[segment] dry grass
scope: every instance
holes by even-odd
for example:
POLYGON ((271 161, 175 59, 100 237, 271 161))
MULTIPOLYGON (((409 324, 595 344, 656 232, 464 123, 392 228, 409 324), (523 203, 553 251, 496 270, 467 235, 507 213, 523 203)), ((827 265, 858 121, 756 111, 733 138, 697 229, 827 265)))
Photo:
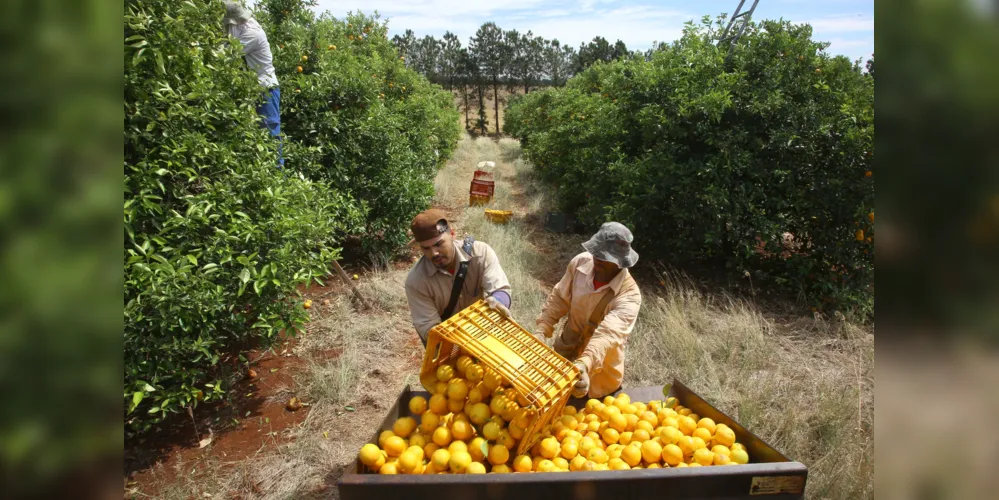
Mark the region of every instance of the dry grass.
POLYGON ((846 499, 873 498, 873 335, 849 324, 806 318, 787 324, 777 324, 746 302, 726 297, 709 297, 699 292, 693 284, 676 275, 664 277, 665 287, 651 294, 646 288, 640 318, 627 346, 626 386, 658 385, 677 378, 786 455, 809 466, 808 497, 846 499))
MULTIPOLYGON (((873 334, 848 324, 808 318, 779 322, 749 303, 723 296, 707 296, 679 274, 664 276, 666 287, 643 286, 644 300, 639 322, 628 343, 625 387, 659 385, 676 377, 780 451, 809 467, 807 497, 838 499, 873 498, 873 334)), ((236 492, 244 498, 278 499, 336 497, 336 479, 358 449, 373 433, 404 384, 416 384, 422 348, 409 346, 414 338, 402 286, 406 271, 380 270, 367 273, 358 286, 376 309, 359 315, 347 295, 330 296, 331 304, 320 309, 296 348, 308 367, 297 379, 299 390, 311 404, 306 421, 290 431, 293 441, 237 463, 198 462, 198 474, 181 474, 161 498, 199 498, 204 491, 216 498, 236 492)), ((558 276, 569 258, 579 251, 583 236, 540 234, 522 219, 525 214, 541 212, 551 206, 549 195, 536 187, 531 166, 520 159, 518 142, 510 140, 472 139, 465 136, 451 162, 437 175, 437 202, 458 214, 457 229, 493 246, 513 287, 515 319, 530 330, 550 288, 541 281, 545 274, 558 276), (515 210, 515 221, 502 227, 485 221, 482 207, 467 207, 467 189, 477 162, 496 160, 497 193, 490 207, 515 210)))

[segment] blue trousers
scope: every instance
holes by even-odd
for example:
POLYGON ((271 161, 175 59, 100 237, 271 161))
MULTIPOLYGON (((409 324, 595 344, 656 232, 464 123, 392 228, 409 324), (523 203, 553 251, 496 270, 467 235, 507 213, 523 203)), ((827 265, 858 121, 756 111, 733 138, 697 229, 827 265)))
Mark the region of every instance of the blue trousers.
POLYGON ((280 89, 276 87, 268 90, 265 94, 265 99, 263 103, 257 107, 257 111, 261 118, 262 126, 269 130, 272 136, 278 138, 279 144, 279 168, 283 168, 284 164, 283 151, 283 145, 280 136, 280 113, 279 109, 280 95, 280 89))

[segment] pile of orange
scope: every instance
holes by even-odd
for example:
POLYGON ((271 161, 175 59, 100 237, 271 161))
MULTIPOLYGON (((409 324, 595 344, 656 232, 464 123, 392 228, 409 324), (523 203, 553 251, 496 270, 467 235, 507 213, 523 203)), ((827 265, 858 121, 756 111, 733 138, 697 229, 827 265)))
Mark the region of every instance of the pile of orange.
POLYGON ((731 465, 749 463, 747 449, 736 441, 735 432, 725 424, 701 417, 671 398, 664 401, 632 402, 627 394, 608 396, 602 400, 590 399, 581 410, 569 406, 542 429, 541 439, 525 455, 516 455, 516 449, 537 414, 517 392, 498 374, 480 365, 468 356, 461 356, 454 365, 442 365, 436 372, 436 381, 424 380, 424 384, 434 389, 429 400, 417 395, 409 401, 410 416, 399 418, 390 430, 382 431, 376 443, 364 444, 358 458, 370 471, 385 474, 552 472, 731 465))

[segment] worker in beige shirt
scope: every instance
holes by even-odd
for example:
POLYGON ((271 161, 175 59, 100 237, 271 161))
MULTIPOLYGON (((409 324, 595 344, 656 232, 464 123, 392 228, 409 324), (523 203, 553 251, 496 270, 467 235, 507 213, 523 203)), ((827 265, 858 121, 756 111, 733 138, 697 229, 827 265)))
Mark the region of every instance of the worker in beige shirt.
POLYGON ((423 255, 409 272, 404 286, 413 323, 421 340, 426 345, 429 331, 436 325, 480 299, 484 299, 490 307, 506 317, 510 317, 511 289, 507 278, 493 249, 487 244, 469 237, 460 243, 455 240, 454 230, 450 228, 443 213, 435 209, 430 209, 415 216, 411 226, 415 242, 419 244, 423 255), (460 287, 455 287, 456 282, 461 283, 460 287))
POLYGON ((562 332, 554 341, 554 350, 580 368, 581 377, 573 389, 573 397, 601 398, 619 389, 623 380, 624 360, 624 347, 637 319, 642 299, 639 287, 628 271, 638 260, 638 254, 631 248, 632 234, 623 224, 610 222, 602 225, 597 234, 582 245, 586 251, 574 257, 570 262, 565 274, 549 295, 537 320, 538 334, 548 338, 553 336, 554 327, 565 314, 569 315, 562 332))

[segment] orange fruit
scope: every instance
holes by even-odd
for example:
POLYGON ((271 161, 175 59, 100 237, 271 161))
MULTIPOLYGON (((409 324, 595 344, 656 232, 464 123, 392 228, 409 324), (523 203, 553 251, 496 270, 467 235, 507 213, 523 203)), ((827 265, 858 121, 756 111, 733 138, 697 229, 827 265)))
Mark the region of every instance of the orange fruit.
POLYGON ((684 455, 682 450, 676 444, 668 444, 663 449, 662 454, 662 458, 664 462, 671 466, 675 466, 683 462, 684 455))
POLYGON ((413 474, 422 463, 421 462, 422 458, 416 454, 407 450, 399 456, 398 465, 400 471, 407 474, 413 474))
POLYGON ((619 432, 613 428, 608 428, 603 431, 601 435, 604 441, 608 444, 616 444, 620 436, 619 432))
POLYGON ((633 432, 624 432, 620 434, 620 436, 617 442, 623 445, 628 445, 632 443, 633 437, 633 432))
POLYGON ((384 448, 386 440, 390 437, 395 436, 395 433, 391 430, 385 430, 380 433, 378 440, 378 443, 381 448, 384 448))
POLYGON ((719 427, 716 432, 713 440, 715 444, 723 445, 728 447, 732 447, 735 443, 736 436, 733 430, 727 427, 723 428, 719 427))
POLYGON ((479 365, 472 363, 468 367, 465 371, 465 375, 469 382, 475 384, 483 380, 484 374, 483 368, 479 365))
POLYGON ((485 439, 476 436, 468 445, 467 450, 471 456, 473 461, 478 462, 484 461, 489 452, 489 446, 485 439))
POLYGON ((392 436, 387 438, 385 442, 384 448, 389 457, 398 457, 406 450, 407 444, 405 440, 398 436, 392 436))
POLYGON ((437 471, 442 472, 447 471, 449 467, 450 453, 448 450, 442 448, 437 450, 432 454, 431 459, 431 463, 437 471))
POLYGON ((440 424, 440 416, 433 412, 425 412, 421 417, 420 429, 424 434, 431 435, 440 424))
POLYGON ((632 468, 641 464, 643 458, 642 454, 641 445, 635 444, 625 446, 621 453, 620 458, 632 468))
POLYGON ((496 444, 489 448, 488 457, 489 462, 494 465, 504 464, 510 459, 509 449, 501 445, 496 444))
POLYGON ((526 455, 519 455, 514 459, 513 464, 513 469, 518 472, 530 472, 533 468, 533 463, 530 457, 526 455))
POLYGON ((572 460, 578 455, 579 447, 578 442, 574 439, 568 438, 564 440, 561 446, 560 453, 561 456, 568 460, 572 460))
POLYGON ((714 453, 709 450, 703 448, 695 451, 693 456, 694 462, 704 466, 712 465, 714 461, 714 453))
POLYGON ((446 397, 442 394, 435 394, 430 397, 429 403, 429 407, 430 411, 438 415, 445 415, 448 411, 448 401, 446 397))
POLYGON ((447 395, 450 400, 464 400, 468 394, 469 390, 469 385, 464 379, 458 378, 451 378, 448 382, 447 395))
POLYGON ((426 410, 428 405, 427 401, 424 397, 420 396, 416 396, 410 400, 408 405, 411 412, 415 415, 422 415, 426 410))
POLYGON ((511 435, 507 429, 501 430, 499 438, 497 439, 497 443, 502 445, 510 449, 515 448, 517 443, 511 435))
POLYGON ((640 442, 639 443, 647 441, 651 439, 650 433, 644 429, 636 429, 632 434, 631 442, 636 442, 640 442))
POLYGON ((451 431, 455 439, 464 441, 470 439, 474 436, 474 429, 470 423, 461 420, 457 420, 452 425, 451 431))
POLYGON ((550 437, 541 441, 540 453, 544 458, 551 459, 555 457, 560 451, 560 447, 558 441, 554 437, 550 437))
POLYGON ((593 448, 588 452, 587 457, 590 460, 598 464, 605 464, 608 462, 609 458, 608 454, 602 449, 598 448, 593 448))
POLYGON ((855 232, 855 239, 858 241, 863 242, 864 240, 864 232, 861 228, 855 232))
POLYGON ((382 458, 381 451, 376 444, 368 443, 361 447, 359 454, 359 458, 362 463, 363 464, 370 467, 377 463, 378 459, 382 458))
POLYGON ((661 460, 662 452, 662 447, 659 443, 650 440, 642 443, 641 447, 641 451, 643 459, 646 463, 656 463, 661 460))
POLYGON ((417 424, 415 419, 411 417, 404 417, 397 419, 393 426, 393 432, 398 436, 404 438, 408 438, 416 428, 417 424))
POLYGON ((490 472, 493 473, 512 473, 510 467, 505 464, 496 464, 498 465, 493 465, 490 472))
POLYGON ((696 437, 701 439, 706 442, 710 441, 713 435, 705 428, 697 428, 692 432, 692 437, 696 437))
POLYGON ((449 459, 449 466, 452 471, 456 473, 464 473, 472 462, 471 457, 467 451, 459 451, 452 453, 449 459))
POLYGON ((697 424, 694 420, 687 416, 684 416, 678 419, 679 425, 679 429, 684 435, 688 436, 692 435, 692 432, 697 428, 697 424))
POLYGON ((297 66, 296 69, 296 70, 298 73, 302 73, 304 70, 305 69, 301 66, 297 66))
POLYGON ((433 433, 431 438, 433 442, 439 446, 444 447, 448 446, 452 441, 453 437, 452 433, 450 429, 446 427, 438 427, 433 433))
POLYGON ((439 381, 444 382, 449 382, 454 375, 454 368, 449 365, 440 365, 437 370, 437 377, 439 381))

